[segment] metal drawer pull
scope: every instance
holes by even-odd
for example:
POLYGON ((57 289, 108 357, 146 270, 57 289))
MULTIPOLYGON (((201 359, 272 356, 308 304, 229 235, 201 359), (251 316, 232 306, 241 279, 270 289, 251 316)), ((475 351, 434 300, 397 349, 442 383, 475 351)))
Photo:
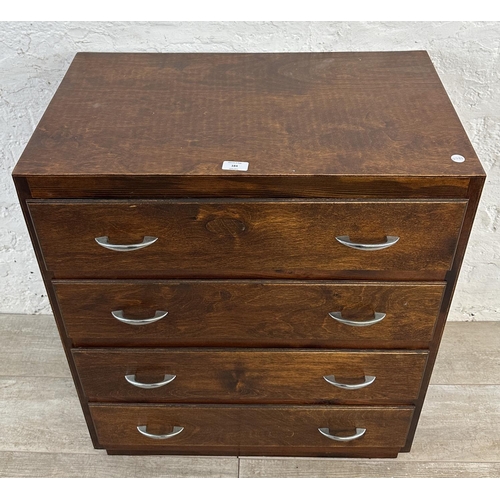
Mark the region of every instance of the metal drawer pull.
POLYGON ((318 428, 318 431, 324 436, 335 441, 339 441, 344 442, 352 441, 358 439, 364 435, 367 429, 363 428, 356 428, 356 433, 351 436, 337 436, 330 433, 330 428, 318 428))
POLYGON ((364 388, 370 385, 375 381, 376 377, 374 376, 364 376, 365 381, 361 383, 357 384, 346 384, 337 382, 334 375, 329 375, 323 377, 325 381, 338 388, 349 390, 355 390, 364 388))
POLYGON ((154 439, 168 439, 176 436, 180 434, 184 429, 184 427, 175 426, 173 427, 173 431, 172 433, 160 435, 148 433, 147 430, 147 426, 143 425, 145 426, 137 426, 137 430, 143 435, 149 438, 154 439))
POLYGON ((338 242, 350 248, 367 251, 374 251, 384 249, 390 247, 399 241, 399 237, 395 236, 386 236, 386 242, 373 244, 351 242, 350 237, 346 235, 344 236, 339 236, 335 237, 338 242))
POLYGON ((386 313, 376 312, 374 314, 374 318, 369 320, 361 321, 349 320, 342 317, 341 310, 336 312, 329 312, 329 316, 339 322, 346 325, 353 326, 361 327, 373 325, 380 322, 386 317, 386 313))
POLYGON ((156 311, 154 316, 150 318, 142 319, 133 319, 125 318, 123 310, 116 311, 112 311, 111 313, 114 318, 124 323, 131 325, 144 325, 153 323, 162 319, 168 315, 168 311, 156 311))
POLYGON ((134 373, 130 375, 126 375, 125 378, 127 382, 136 387, 143 389, 153 389, 162 387, 168 384, 173 381, 176 377, 176 375, 164 375, 164 380, 159 382, 153 383, 142 383, 137 381, 134 373))
POLYGON ((120 245, 116 244, 112 244, 108 242, 108 236, 96 237, 95 240, 99 245, 103 247, 111 250, 123 252, 132 251, 147 247, 157 241, 158 237, 144 236, 142 243, 120 245))

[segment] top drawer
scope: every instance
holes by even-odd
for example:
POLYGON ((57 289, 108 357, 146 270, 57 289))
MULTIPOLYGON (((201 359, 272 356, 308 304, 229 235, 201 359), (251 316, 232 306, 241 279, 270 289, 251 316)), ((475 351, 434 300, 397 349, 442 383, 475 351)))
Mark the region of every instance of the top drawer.
POLYGON ((224 200, 115 201, 54 201, 32 200, 28 205, 39 240, 46 266, 58 278, 127 277, 182 277, 215 278, 248 277, 334 278, 350 272, 356 275, 390 271, 427 274, 437 279, 441 278, 451 266, 466 206, 467 201, 327 201, 271 200, 247 201, 224 200), (373 245, 391 242, 387 237, 398 237, 398 241, 390 246, 370 251, 348 246, 337 240, 347 238, 347 242, 373 245), (140 245, 146 237, 157 238, 152 244, 140 245), (118 250, 101 246, 96 238, 118 250))

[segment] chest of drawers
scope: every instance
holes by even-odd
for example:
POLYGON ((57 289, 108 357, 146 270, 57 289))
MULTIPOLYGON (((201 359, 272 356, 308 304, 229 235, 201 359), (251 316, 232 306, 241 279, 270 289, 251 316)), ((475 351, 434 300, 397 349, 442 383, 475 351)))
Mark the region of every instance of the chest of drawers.
POLYGON ((425 51, 385 53, 221 54, 77 54, 12 174, 94 446, 110 453, 221 454, 370 457, 391 457, 410 449, 485 177, 481 166, 425 51))

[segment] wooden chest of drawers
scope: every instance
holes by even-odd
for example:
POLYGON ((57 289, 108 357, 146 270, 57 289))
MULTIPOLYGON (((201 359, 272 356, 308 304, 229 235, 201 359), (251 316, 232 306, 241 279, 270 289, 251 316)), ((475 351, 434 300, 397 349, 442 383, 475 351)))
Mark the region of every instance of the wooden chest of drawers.
POLYGON ((485 177, 484 173, 426 52, 385 53, 219 54, 78 54, 15 168, 14 180, 94 446, 115 453, 215 454, 389 457, 410 449, 485 177))

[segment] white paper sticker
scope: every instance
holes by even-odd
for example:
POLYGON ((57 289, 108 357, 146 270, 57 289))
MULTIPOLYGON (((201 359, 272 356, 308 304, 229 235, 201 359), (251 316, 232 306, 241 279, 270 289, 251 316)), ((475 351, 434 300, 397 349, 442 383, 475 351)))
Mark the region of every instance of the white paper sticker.
POLYGON ((222 169, 225 170, 244 171, 248 171, 249 164, 248 162, 232 161, 224 161, 222 165, 222 169))

